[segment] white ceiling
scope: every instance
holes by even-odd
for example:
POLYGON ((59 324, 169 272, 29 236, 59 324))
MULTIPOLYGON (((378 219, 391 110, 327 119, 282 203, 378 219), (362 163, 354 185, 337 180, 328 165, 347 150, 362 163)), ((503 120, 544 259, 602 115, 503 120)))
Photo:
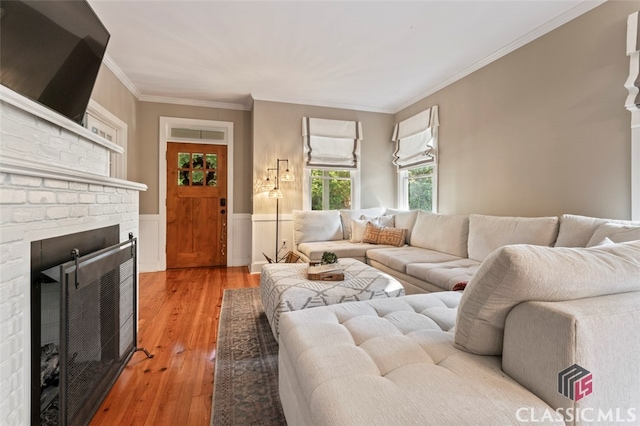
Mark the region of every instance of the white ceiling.
POLYGON ((442 1, 296 1, 194 1, 88 0, 111 34, 105 62, 139 99, 144 100, 249 109, 252 97, 256 99, 394 113, 401 109, 600 4, 604 0, 442 1))

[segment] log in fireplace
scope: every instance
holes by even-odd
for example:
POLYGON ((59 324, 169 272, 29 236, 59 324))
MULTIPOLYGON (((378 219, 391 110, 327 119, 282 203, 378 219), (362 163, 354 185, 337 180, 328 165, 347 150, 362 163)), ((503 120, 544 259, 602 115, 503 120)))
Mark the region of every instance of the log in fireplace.
POLYGON ((137 348, 137 241, 131 233, 127 242, 119 243, 119 226, 115 226, 39 241, 32 243, 31 337, 32 344, 31 375, 31 424, 83 425, 88 423, 111 387, 137 348))

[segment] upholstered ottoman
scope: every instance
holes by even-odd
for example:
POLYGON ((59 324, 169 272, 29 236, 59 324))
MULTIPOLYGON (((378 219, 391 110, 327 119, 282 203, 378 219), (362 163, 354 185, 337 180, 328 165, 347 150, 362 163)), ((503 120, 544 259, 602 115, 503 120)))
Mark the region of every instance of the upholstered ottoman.
POLYGON ((292 311, 347 302, 404 296, 405 292, 403 286, 391 276, 354 259, 339 259, 344 268, 344 281, 312 281, 307 279, 308 264, 301 263, 289 264, 268 264, 263 267, 260 282, 260 289, 263 306, 275 338, 278 340, 278 328, 280 315, 284 312, 292 311))

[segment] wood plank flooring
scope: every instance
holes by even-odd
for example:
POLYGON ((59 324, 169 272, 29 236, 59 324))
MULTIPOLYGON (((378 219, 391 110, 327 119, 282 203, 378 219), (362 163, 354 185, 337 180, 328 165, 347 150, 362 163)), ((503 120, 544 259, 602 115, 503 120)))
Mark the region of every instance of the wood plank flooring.
POLYGON ((173 269, 165 272, 139 274, 139 317, 138 346, 145 348, 155 356, 149 360, 142 352, 135 353, 94 416, 90 425, 209 425, 218 325, 223 289, 257 287, 259 283, 259 275, 250 275, 247 268, 221 268, 173 269))

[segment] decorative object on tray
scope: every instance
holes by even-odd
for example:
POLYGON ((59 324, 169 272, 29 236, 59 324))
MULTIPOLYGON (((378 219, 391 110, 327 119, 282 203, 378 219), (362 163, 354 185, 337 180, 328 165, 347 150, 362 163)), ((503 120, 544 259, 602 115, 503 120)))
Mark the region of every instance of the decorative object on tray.
POLYGON ((337 255, 333 252, 331 252, 325 251, 322 256, 321 260, 321 264, 323 265, 332 264, 338 263, 338 259, 337 255))
POLYGON ((332 252, 324 252, 320 263, 310 263, 307 274, 309 280, 332 281, 340 281, 344 280, 344 269, 338 261, 338 258, 336 254, 332 252))

